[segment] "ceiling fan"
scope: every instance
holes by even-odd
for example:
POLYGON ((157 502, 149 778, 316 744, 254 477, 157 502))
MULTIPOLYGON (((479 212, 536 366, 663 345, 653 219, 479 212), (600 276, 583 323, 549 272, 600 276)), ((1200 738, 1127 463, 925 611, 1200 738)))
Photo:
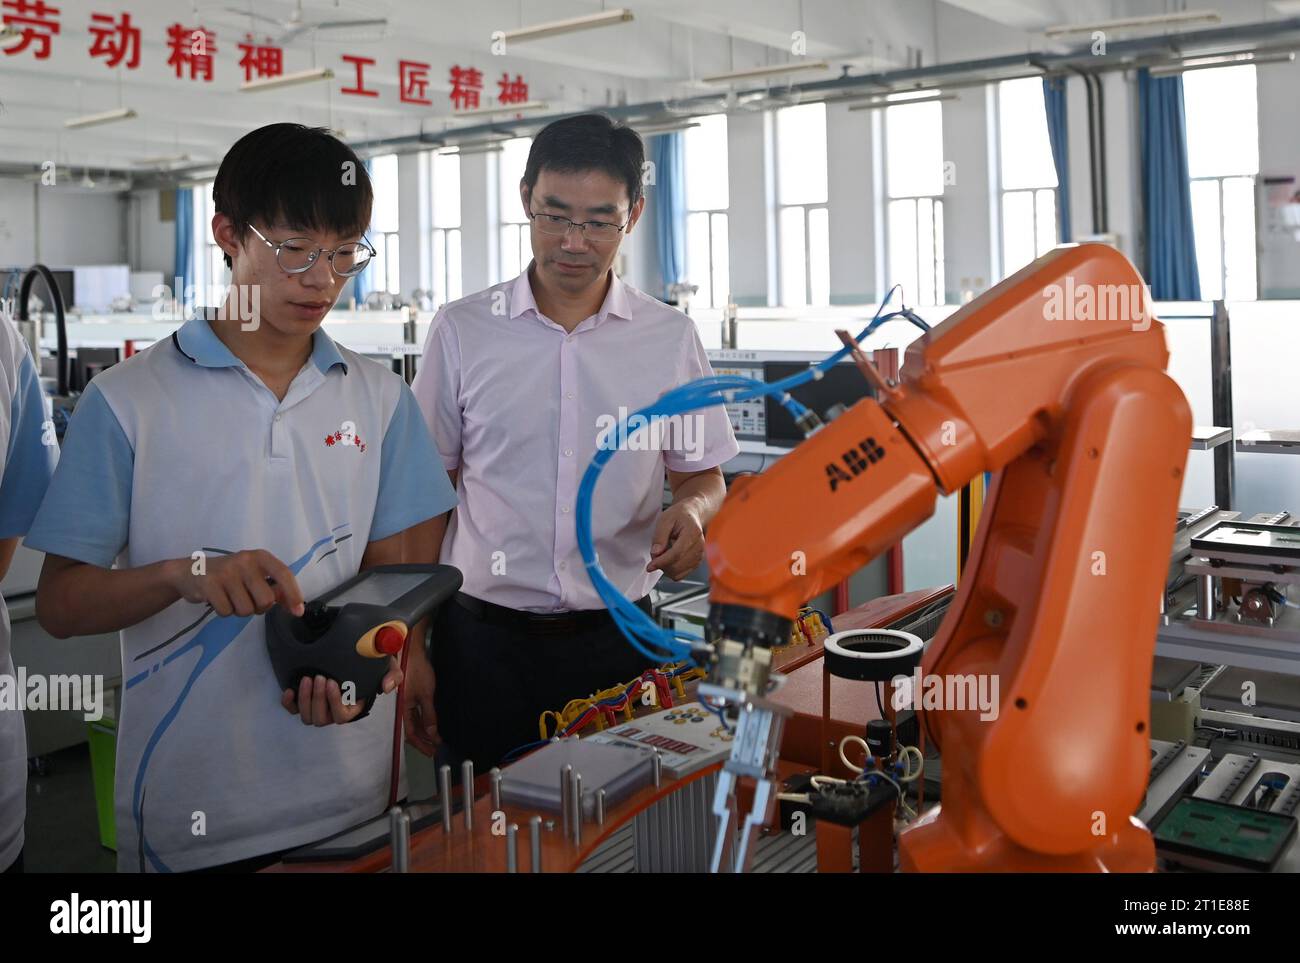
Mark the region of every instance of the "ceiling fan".
MULTIPOLYGON (((362 18, 327 20, 303 20, 303 0, 297 0, 294 11, 287 20, 252 11, 251 6, 247 9, 224 5, 222 11, 273 25, 280 32, 272 38, 277 45, 287 45, 302 34, 338 31, 355 31, 362 28, 376 28, 380 31, 387 26, 388 18, 362 18)), ((362 39, 351 33, 346 39, 362 39)))

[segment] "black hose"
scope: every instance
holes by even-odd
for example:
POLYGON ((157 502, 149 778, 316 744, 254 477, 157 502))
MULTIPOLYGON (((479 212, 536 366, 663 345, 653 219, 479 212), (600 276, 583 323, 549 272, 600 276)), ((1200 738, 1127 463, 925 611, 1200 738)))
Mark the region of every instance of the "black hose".
POLYGON ((50 296, 55 314, 57 338, 57 394, 65 397, 68 393, 69 371, 65 310, 61 293, 49 269, 42 264, 35 264, 23 275, 19 291, 17 320, 28 321, 28 302, 32 285, 38 276, 43 280, 50 296))

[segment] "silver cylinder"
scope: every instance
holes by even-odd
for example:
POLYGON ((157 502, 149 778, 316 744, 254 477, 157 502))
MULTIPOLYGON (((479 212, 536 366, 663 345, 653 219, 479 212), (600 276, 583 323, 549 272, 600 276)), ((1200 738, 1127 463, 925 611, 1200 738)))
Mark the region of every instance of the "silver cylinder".
POLYGON ((403 812, 400 806, 395 805, 389 809, 390 831, 390 845, 392 872, 407 872, 407 864, 409 857, 409 848, 403 847, 402 832, 402 820, 403 812))
POLYGON ((474 768, 472 760, 465 760, 462 764, 462 797, 464 824, 466 831, 472 830, 473 826, 474 776, 474 768))
POLYGON ((1197 618, 1201 620, 1212 621, 1215 617, 1214 590, 1214 575, 1198 575, 1196 580, 1197 604, 1197 618))
POLYGON ((573 830, 573 840, 575 845, 580 846, 581 841, 583 817, 582 794, 582 776, 575 771, 573 775, 573 789, 571 795, 572 814, 571 819, 573 830))
POLYGON ((507 826, 506 843, 506 873, 518 873, 517 856, 517 836, 518 828, 517 824, 512 823, 507 826))
POLYGON ((595 819, 598 826, 604 826, 606 815, 606 792, 603 788, 596 791, 595 800, 595 819))
POLYGON ((655 787, 660 787, 662 780, 662 761, 659 751, 655 750, 652 757, 652 782, 655 787))
POLYGON ((399 820, 399 846, 394 866, 395 871, 401 873, 410 873, 410 834, 411 818, 409 813, 403 811, 399 820))
POLYGON ((501 770, 497 767, 493 767, 489 772, 491 791, 491 796, 492 808, 494 812, 501 809, 501 770))
POLYGON ((439 797, 441 808, 442 826, 444 833, 452 833, 451 767, 448 765, 441 765, 438 772, 439 797))
POLYGON ((573 766, 567 764, 560 769, 560 793, 563 833, 565 840, 571 837, 571 822, 570 818, 573 766))
POLYGON ((541 842, 542 818, 538 815, 533 815, 529 820, 530 844, 531 873, 542 873, 542 855, 541 842))

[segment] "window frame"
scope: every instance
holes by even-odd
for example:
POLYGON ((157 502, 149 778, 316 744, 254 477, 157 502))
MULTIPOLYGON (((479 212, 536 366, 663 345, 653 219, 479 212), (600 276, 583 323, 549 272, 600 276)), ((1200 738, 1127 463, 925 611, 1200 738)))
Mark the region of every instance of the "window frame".
MULTIPOLYGON (((1203 300, 1246 301, 1259 300, 1260 279, 1259 236, 1259 174, 1225 174, 1189 177, 1189 194, 1193 193, 1196 183, 1215 183, 1217 198, 1218 277, 1218 297, 1209 297, 1203 289, 1201 295, 1203 300), (1254 292, 1252 297, 1236 297, 1229 289, 1228 247, 1226 237, 1227 209, 1225 203, 1225 181, 1249 181, 1253 198, 1254 246, 1253 250, 1254 278, 1254 292)), ((1202 266, 1198 257, 1198 276, 1202 266)), ((1202 287, 1205 281, 1204 277, 1199 277, 1202 287)))
MULTIPOLYGON (((699 285, 699 289, 692 299, 692 303, 706 308, 725 308, 730 299, 730 258, 728 253, 726 268, 726 277, 721 279, 723 294, 719 295, 719 267, 714 256, 718 241, 717 218, 722 218, 725 225, 728 244, 730 236, 729 210, 730 206, 730 186, 728 175, 726 187, 728 203, 726 207, 692 207, 689 203, 689 190, 685 191, 687 198, 687 224, 686 237, 688 270, 692 259, 690 248, 692 233, 690 226, 693 219, 704 214, 707 227, 707 252, 708 274, 707 279, 690 279, 699 285)), ((729 136, 729 130, 726 115, 721 113, 722 120, 724 141, 729 136)), ((683 149, 688 155, 690 140, 688 131, 683 133, 683 149)), ((689 175, 689 158, 684 166, 689 175)), ((691 118, 696 122, 702 118, 691 118)))
MULTIPOLYGON (((925 307, 941 305, 947 301, 946 234, 944 228, 945 204, 945 184, 941 182, 939 192, 895 196, 890 192, 889 151, 889 110, 909 106, 905 100, 884 108, 879 127, 883 162, 881 166, 883 181, 881 196, 884 207, 882 214, 884 247, 884 266, 889 289, 900 282, 893 276, 892 265, 894 260, 893 213, 897 203, 909 203, 913 205, 916 244, 910 255, 918 290, 912 291, 903 290, 904 303, 925 307), (922 300, 920 286, 922 260, 920 224, 922 200, 931 203, 931 249, 928 254, 934 285, 922 300)), ((942 146, 942 104, 939 105, 940 142, 942 146)), ((944 162, 941 145, 939 162, 941 170, 944 162)))
POLYGON ((829 254, 830 190, 829 165, 829 116, 824 114, 827 133, 827 149, 826 194, 824 200, 787 203, 781 202, 780 137, 780 117, 782 108, 778 108, 773 114, 772 133, 773 140, 771 154, 774 168, 772 182, 774 193, 774 228, 776 239, 776 290, 778 305, 785 307, 810 308, 826 307, 830 305, 829 256, 826 267, 827 272, 826 299, 824 303, 814 299, 811 220, 814 211, 826 211, 827 250, 829 254), (803 289, 802 300, 796 303, 791 301, 786 286, 786 268, 783 251, 785 247, 784 229, 785 213, 797 209, 801 211, 803 251, 802 256, 803 289))

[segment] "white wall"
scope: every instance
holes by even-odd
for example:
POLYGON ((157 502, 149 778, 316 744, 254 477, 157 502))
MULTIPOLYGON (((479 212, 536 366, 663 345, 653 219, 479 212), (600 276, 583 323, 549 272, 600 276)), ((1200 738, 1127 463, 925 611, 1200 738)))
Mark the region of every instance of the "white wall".
POLYGON ((407 300, 416 288, 430 288, 428 267, 431 255, 430 222, 427 171, 427 164, 421 164, 421 155, 413 154, 398 155, 399 226, 399 263, 401 296, 407 300))
POLYGON ((55 187, 42 187, 39 183, 4 178, 0 183, 0 263, 26 266, 39 261, 51 267, 64 267, 124 263, 126 258, 123 204, 118 194, 75 193, 55 187))
POLYGON ((620 277, 630 285, 657 298, 663 296, 660 264, 656 241, 656 228, 659 213, 654 190, 652 186, 647 190, 645 207, 641 217, 628 236, 623 239, 620 248, 620 256, 623 260, 623 271, 620 277))
POLYGON ((964 288, 978 293, 990 285, 994 278, 995 252, 999 250, 991 205, 993 201, 990 178, 996 173, 991 166, 996 157, 995 128, 991 122, 995 93, 990 89, 964 89, 957 100, 942 103, 944 157, 952 176, 943 193, 946 301, 959 302, 964 288))
POLYGON ((499 238, 499 209, 497 199, 496 154, 481 153, 463 156, 461 162, 462 283, 465 295, 475 292, 494 284, 497 271, 499 238))
POLYGON ((128 262, 133 271, 160 271, 169 285, 174 272, 175 258, 175 221, 162 221, 161 216, 161 190, 141 190, 131 192, 128 196, 126 217, 128 234, 128 262))
MULTIPOLYGON (((1142 269, 1142 210, 1140 168, 1140 153, 1141 145, 1138 124, 1137 83, 1135 74, 1113 72, 1102 77, 1105 117, 1108 226, 1111 232, 1119 235, 1119 248, 1142 269)), ((1081 172, 1086 179, 1087 173, 1085 167, 1081 172)))
POLYGON ((1300 62, 1257 67, 1261 187, 1258 210, 1260 239, 1259 270, 1259 297, 1300 298, 1300 244, 1291 233, 1273 230, 1273 219, 1262 185, 1263 178, 1270 176, 1289 176, 1298 178, 1291 190, 1300 189, 1300 121, 1297 116, 1296 97, 1300 87, 1300 62))
POLYGON ((776 302, 775 233, 771 210, 773 195, 771 181, 773 170, 769 129, 775 116, 767 112, 735 112, 728 117, 729 222, 728 227, 731 300, 741 306, 767 305, 776 302))
POLYGON ((20 180, 0 179, 0 264, 28 266, 35 261, 36 185, 20 180))
POLYGON ((879 114, 867 111, 851 112, 845 104, 827 107, 827 142, 830 262, 830 299, 832 304, 864 304, 875 300, 880 286, 877 270, 876 220, 877 216, 876 137, 873 121, 879 114))

